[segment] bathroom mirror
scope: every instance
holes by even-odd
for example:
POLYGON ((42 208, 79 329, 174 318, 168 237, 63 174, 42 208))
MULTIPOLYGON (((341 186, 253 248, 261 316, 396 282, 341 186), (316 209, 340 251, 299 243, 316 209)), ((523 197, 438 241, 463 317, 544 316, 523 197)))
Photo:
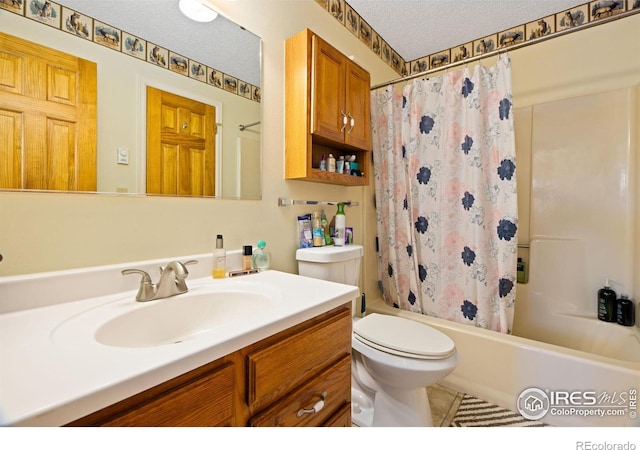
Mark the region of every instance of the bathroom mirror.
POLYGON ((33 1, 22 2, 24 9, 20 12, 11 10, 9 4, 2 5, 3 32, 94 62, 97 66, 97 193, 146 194, 146 160, 145 111, 146 91, 149 86, 212 105, 216 108, 215 198, 261 199, 261 126, 262 110, 260 100, 261 76, 261 38, 221 15, 208 24, 190 20, 180 13, 177 0, 155 0, 151 2, 133 2, 129 0, 108 0, 97 2, 82 0, 62 0, 58 2, 33 1), (73 11, 90 25, 91 36, 76 36, 65 25, 73 11), (119 31, 119 49, 109 48, 98 34, 111 29, 119 31), (170 67, 172 61, 178 62, 182 59, 192 68, 194 63, 202 64, 202 76, 189 69, 180 74, 170 67), (130 43, 138 40, 146 44, 145 56, 138 58, 125 51, 130 43), (152 64, 148 55, 153 46, 160 48, 166 64, 152 64), (45 12, 46 3, 48 20, 39 19, 45 12))

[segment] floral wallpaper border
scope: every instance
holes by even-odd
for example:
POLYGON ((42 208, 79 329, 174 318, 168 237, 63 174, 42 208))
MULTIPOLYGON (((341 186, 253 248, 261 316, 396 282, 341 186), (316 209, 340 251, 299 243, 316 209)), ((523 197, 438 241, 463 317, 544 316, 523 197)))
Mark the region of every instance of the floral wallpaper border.
POLYGON ((87 40, 176 73, 199 81, 223 90, 257 102, 261 102, 261 93, 260 88, 237 78, 167 49, 125 31, 101 22, 97 19, 93 18, 49 0, 0 0, 0 8, 81 38, 87 40))
POLYGON ((452 63, 527 41, 533 40, 576 27, 624 13, 640 13, 640 0, 596 0, 505 30, 429 55, 406 62, 345 0, 316 0, 316 2, 366 45, 385 62, 403 77, 433 69, 443 68, 452 63))

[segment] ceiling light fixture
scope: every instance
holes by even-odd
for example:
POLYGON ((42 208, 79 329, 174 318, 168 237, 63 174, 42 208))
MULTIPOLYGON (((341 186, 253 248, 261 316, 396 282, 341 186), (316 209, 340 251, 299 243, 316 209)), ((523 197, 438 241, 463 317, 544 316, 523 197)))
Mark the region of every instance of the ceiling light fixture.
POLYGON ((205 4, 200 0, 179 0, 179 9, 185 16, 195 21, 202 22, 212 22, 218 15, 218 13, 205 4))

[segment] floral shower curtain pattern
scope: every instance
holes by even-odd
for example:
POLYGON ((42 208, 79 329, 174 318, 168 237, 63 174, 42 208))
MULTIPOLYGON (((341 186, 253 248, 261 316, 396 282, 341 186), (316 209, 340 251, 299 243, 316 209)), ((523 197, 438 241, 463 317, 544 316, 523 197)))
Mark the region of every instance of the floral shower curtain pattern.
POLYGON ((373 152, 374 157, 379 273, 385 301, 398 308, 507 333, 511 331, 514 310, 517 256, 517 223, 516 169, 511 87, 510 60, 504 53, 491 68, 477 66, 472 75, 468 68, 450 72, 436 78, 415 80, 404 87, 396 85, 372 92, 373 152))

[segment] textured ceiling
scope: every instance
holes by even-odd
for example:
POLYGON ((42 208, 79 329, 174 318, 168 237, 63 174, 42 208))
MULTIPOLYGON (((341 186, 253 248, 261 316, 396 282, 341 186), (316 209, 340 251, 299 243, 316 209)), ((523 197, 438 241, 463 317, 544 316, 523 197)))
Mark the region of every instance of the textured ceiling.
POLYGON ((406 61, 417 59, 538 19, 586 3, 586 0, 579 1, 573 0, 346 0, 350 6, 406 61))
POLYGON ((260 38, 221 16, 210 23, 198 23, 186 18, 178 9, 178 0, 54 0, 63 5, 160 46, 250 83, 260 87, 260 38))
MULTIPOLYGON (((350 6, 407 62, 565 10, 586 2, 573 0, 347 0, 350 6)), ((180 54, 260 87, 260 42, 256 36, 222 17, 208 24, 194 22, 184 17, 178 9, 178 0, 55 0, 60 4, 71 8, 180 54)), ((248 8, 253 1, 272 1, 280 4, 295 0, 242 0, 248 8)), ((308 25, 302 17, 300 27, 308 25)), ((323 12, 318 7, 318 15, 323 12)))

